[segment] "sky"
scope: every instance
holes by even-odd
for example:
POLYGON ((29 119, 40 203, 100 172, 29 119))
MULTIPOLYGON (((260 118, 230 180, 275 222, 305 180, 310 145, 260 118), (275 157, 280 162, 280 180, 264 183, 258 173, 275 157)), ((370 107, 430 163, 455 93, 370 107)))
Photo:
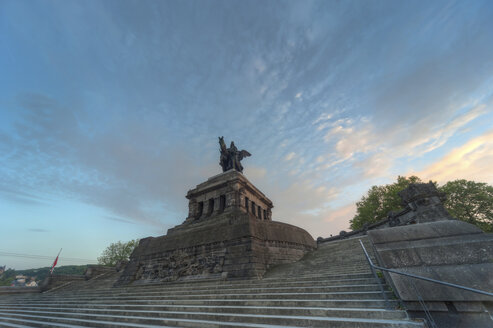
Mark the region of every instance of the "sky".
POLYGON ((253 154, 242 161, 245 176, 274 202, 273 219, 305 228, 315 239, 348 230, 357 202, 371 186, 392 183, 399 176, 414 175, 443 184, 454 179, 468 179, 493 184, 493 19, 493 1, 124 1, 44 1, 0 0, 0 265, 20 269, 49 266, 61 247, 59 265, 94 263, 109 243, 165 234, 168 229, 183 222, 189 212, 185 192, 220 172, 218 136, 253 154))

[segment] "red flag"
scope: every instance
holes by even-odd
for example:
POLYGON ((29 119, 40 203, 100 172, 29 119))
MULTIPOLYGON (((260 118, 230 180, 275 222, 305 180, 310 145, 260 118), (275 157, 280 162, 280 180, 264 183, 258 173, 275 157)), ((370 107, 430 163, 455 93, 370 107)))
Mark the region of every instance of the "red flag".
POLYGON ((59 255, 61 251, 61 248, 50 270, 50 274, 52 274, 55 267, 57 263, 59 255))

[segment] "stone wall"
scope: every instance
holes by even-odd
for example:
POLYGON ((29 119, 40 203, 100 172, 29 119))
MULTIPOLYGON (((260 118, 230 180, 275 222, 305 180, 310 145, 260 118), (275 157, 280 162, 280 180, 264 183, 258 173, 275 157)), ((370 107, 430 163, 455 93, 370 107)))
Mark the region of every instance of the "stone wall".
POLYGON ((18 287, 4 286, 0 286, 0 295, 7 294, 21 294, 40 293, 40 291, 41 291, 39 287, 18 287))
POLYGON ((41 292, 60 287, 60 286, 65 285, 69 283, 78 281, 82 281, 86 279, 84 275, 74 275, 58 274, 54 274, 52 275, 47 277, 41 282, 40 287, 41 292))

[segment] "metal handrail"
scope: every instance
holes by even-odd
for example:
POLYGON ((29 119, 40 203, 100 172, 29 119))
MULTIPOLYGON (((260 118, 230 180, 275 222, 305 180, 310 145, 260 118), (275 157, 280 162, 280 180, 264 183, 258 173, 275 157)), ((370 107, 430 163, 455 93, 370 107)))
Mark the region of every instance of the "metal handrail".
POLYGON ((390 310, 392 308, 389 300, 381 282, 379 277, 378 277, 374 268, 374 266, 367 252, 360 239, 359 240, 359 241, 363 248, 364 253, 369 264, 373 275, 377 282, 379 286, 381 292, 384 298, 386 306, 387 309, 390 310))
POLYGON ((359 240, 360 244, 363 249, 368 262, 369 262, 370 266, 373 270, 375 269, 384 271, 401 275, 413 278, 427 281, 435 283, 468 291, 476 293, 493 297, 493 293, 488 292, 464 286, 446 282, 434 279, 416 275, 395 270, 381 267, 374 265, 369 256, 361 240, 359 240))

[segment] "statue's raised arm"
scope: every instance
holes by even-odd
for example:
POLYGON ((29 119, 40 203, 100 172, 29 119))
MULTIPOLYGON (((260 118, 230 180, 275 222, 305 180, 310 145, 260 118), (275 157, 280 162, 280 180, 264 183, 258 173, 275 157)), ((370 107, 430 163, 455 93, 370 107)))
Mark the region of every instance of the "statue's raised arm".
POLYGON ((230 169, 230 160, 229 156, 228 151, 224 142, 224 137, 219 137, 220 151, 220 161, 219 163, 223 170, 223 172, 224 172, 230 169))
POLYGON ((224 137, 219 137, 220 151, 220 164, 224 172, 225 172, 231 169, 234 169, 240 172, 243 172, 243 167, 240 162, 243 158, 251 156, 251 155, 248 151, 244 150, 239 151, 234 144, 234 142, 231 142, 230 148, 226 148, 226 145, 224 141, 224 137))

